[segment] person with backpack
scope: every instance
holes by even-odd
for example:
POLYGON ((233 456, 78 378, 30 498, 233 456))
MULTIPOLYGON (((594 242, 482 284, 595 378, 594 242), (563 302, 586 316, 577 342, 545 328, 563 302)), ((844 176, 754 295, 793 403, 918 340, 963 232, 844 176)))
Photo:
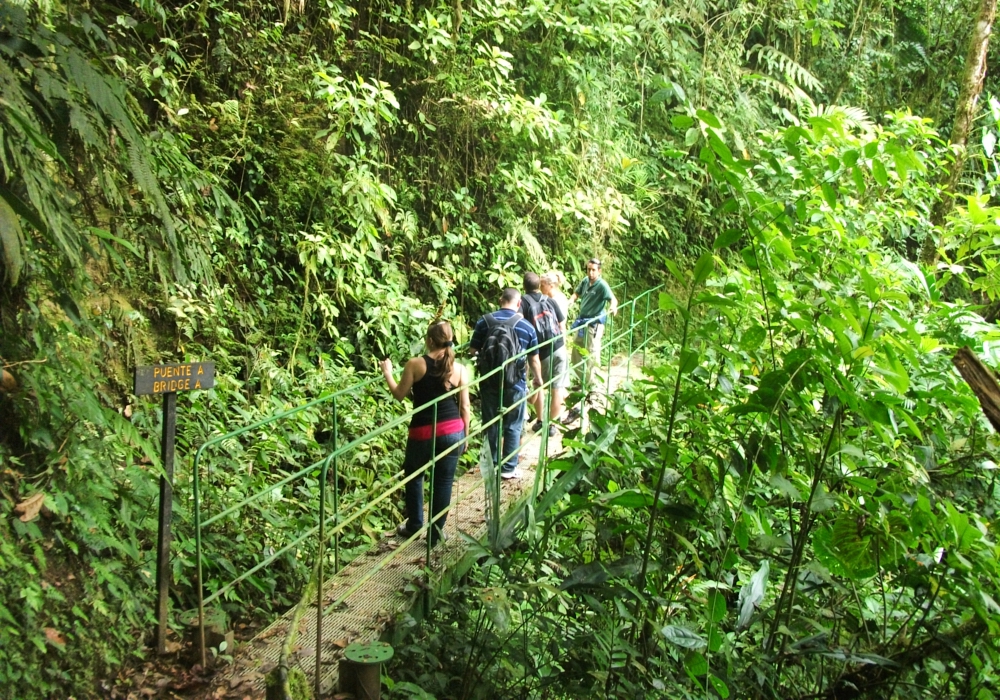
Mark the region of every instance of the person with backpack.
MULTIPOLYGON (((581 365, 581 348, 587 351, 587 357, 583 364, 581 379, 583 386, 592 387, 592 368, 600 362, 601 342, 607 317, 605 311, 606 304, 610 304, 608 311, 613 315, 617 313, 618 301, 607 282, 601 278, 601 261, 593 257, 587 263, 587 276, 577 287, 569 301, 571 305, 579 299, 579 315, 571 326, 576 332, 572 356, 573 367, 581 365)), ((580 412, 575 410, 566 418, 573 419, 580 412)))
MULTIPOLYGON (((403 465, 407 477, 421 470, 434 458, 430 540, 432 547, 445 538, 444 527, 451 500, 454 475, 459 457, 465 450, 471 415, 468 386, 469 378, 467 368, 455 362, 453 329, 448 321, 436 320, 428 327, 425 339, 426 355, 409 359, 398 383, 394 380, 392 362, 388 358, 382 361, 381 368, 389 389, 395 399, 402 401, 409 395, 418 411, 411 418, 403 465), (456 390, 460 391, 437 402, 436 406, 431 402, 456 390)), ((397 528, 396 533, 403 538, 413 537, 423 526, 423 473, 407 482, 405 489, 406 518, 397 528)))
MULTIPOLYGON (((557 420, 562 409, 562 392, 566 390, 568 364, 567 353, 563 337, 566 331, 566 315, 553 300, 540 292, 541 278, 535 272, 528 272, 523 277, 524 293, 521 299, 521 313, 535 327, 539 344, 538 349, 543 381, 551 393, 550 420, 557 420)), ((542 415, 545 408, 544 392, 536 392, 532 403, 535 409, 536 421, 532 427, 533 432, 540 431, 543 427, 542 415)), ((550 423, 548 430, 550 438, 556 434, 556 426, 550 423)))
POLYGON ((530 364, 535 387, 541 387, 542 375, 538 352, 538 337, 534 328, 519 311, 522 296, 515 288, 505 288, 501 296, 499 309, 477 320, 470 342, 470 350, 476 356, 478 375, 485 378, 480 382, 482 421, 487 424, 503 412, 503 419, 486 428, 487 441, 495 463, 499 463, 502 456, 507 456, 501 467, 501 477, 507 479, 517 478, 518 453, 526 410, 527 392, 525 367, 530 364), (513 360, 527 349, 527 355, 513 360))

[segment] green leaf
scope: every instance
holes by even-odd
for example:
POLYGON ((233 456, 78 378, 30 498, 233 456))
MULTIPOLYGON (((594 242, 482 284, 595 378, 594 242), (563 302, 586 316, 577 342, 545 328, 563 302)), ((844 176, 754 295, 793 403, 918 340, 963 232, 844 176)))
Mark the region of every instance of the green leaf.
POLYGON ((857 192, 859 196, 863 195, 866 190, 866 186, 863 174, 860 168, 856 166, 851 169, 852 177, 857 192))
POLYGON ((709 675, 709 681, 716 693, 724 700, 728 699, 730 696, 730 691, 726 683, 720 678, 714 675, 709 675))
POLYGON ((673 96, 673 91, 669 88, 663 88, 653 93, 649 98, 649 104, 656 104, 661 103, 673 96))
POLYGON ((682 351, 679 363, 679 371, 683 374, 689 373, 699 366, 700 354, 690 348, 686 348, 682 351))
POLYGON ((688 115, 682 114, 676 114, 671 117, 671 124, 678 129, 689 129, 694 123, 694 119, 688 115))
POLYGON ((608 505, 612 505, 630 509, 641 509, 648 508, 653 502, 653 495, 641 493, 635 489, 628 489, 630 490, 619 491, 612 494, 605 494, 600 500, 608 505))
POLYGON ((717 129, 721 129, 722 125, 719 119, 713 114, 706 110, 700 109, 696 110, 696 114, 701 121, 711 127, 717 129))
POLYGON ((680 269, 674 261, 668 259, 664 261, 669 272, 673 275, 676 280, 682 284, 686 284, 686 279, 680 269))
POLYGON ((99 228, 93 227, 89 227, 88 230, 94 235, 104 240, 116 243, 120 245, 137 257, 141 259, 141 254, 131 242, 115 236, 109 232, 99 228))
POLYGON ((750 580, 740 589, 739 600, 739 606, 740 610, 737 628, 744 628, 749 622, 755 609, 763 600, 770 568, 769 560, 764 560, 759 569, 752 575, 750 580))
POLYGON ((714 250, 725 248, 737 242, 743 236, 743 231, 734 228, 730 228, 718 235, 713 245, 714 250))
POLYGON ((6 280, 11 287, 17 285, 24 263, 22 252, 23 242, 23 235, 18 217, 14 211, 4 199, 0 199, 0 247, 6 276, 6 280))
POLYGON ((710 276, 714 269, 714 255, 711 253, 705 253, 697 261, 694 268, 694 284, 697 285, 703 284, 710 276))
POLYGON ((667 625, 661 629, 661 634, 665 637, 667 641, 676 646, 688 649, 699 649, 707 646, 706 640, 696 633, 684 627, 673 625, 667 625))
POLYGON ((767 330, 759 324, 755 324, 747 329, 740 338, 739 344, 742 349, 748 351, 753 351, 763 343, 767 336, 767 330))
POLYGON ((728 146, 713 132, 709 132, 708 141, 712 149, 725 164, 730 165, 735 163, 732 153, 728 146))
POLYGON ((658 308, 662 311, 672 311, 680 308, 680 305, 674 297, 668 293, 660 291, 658 299, 658 308))
POLYGON ((685 134, 685 146, 690 148, 692 146, 697 143, 700 137, 700 130, 696 127, 690 127, 685 134))
POLYGON ((773 474, 769 480, 770 485, 793 501, 793 502, 801 501, 801 496, 796 486, 790 481, 784 477, 778 474, 773 474))
POLYGON ((838 500, 827 489, 825 485, 821 483, 816 490, 810 505, 811 512, 824 512, 836 506, 838 500))
POLYGON ((725 618, 727 610, 727 604, 725 596, 717 589, 713 589, 709 592, 708 599, 708 618, 713 623, 717 623, 725 618))
POLYGON ((905 182, 908 178, 911 167, 909 158, 903 153, 896 153, 893 157, 897 172, 899 175, 901 180, 905 182))
POLYGON ((831 209, 835 209, 836 207, 838 197, 836 189, 829 183, 823 182, 821 186, 823 197, 826 202, 831 209))
POLYGON ((878 160, 872 160, 872 173, 874 178, 879 185, 883 187, 887 186, 888 182, 888 175, 884 165, 878 160))
POLYGON ((709 667, 708 662, 704 655, 696 651, 691 651, 686 655, 685 662, 685 668, 688 674, 695 678, 699 678, 708 673, 709 667))

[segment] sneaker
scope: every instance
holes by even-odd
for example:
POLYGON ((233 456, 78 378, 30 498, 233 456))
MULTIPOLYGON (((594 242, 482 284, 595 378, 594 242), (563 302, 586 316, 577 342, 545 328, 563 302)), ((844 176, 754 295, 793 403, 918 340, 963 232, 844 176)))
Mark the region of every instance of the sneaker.
POLYGON ((531 426, 531 430, 534 432, 540 432, 543 427, 543 423, 540 419, 531 426))
POLYGON ((401 537, 405 538, 409 538, 416 534, 416 531, 412 531, 408 529, 408 522, 404 521, 397 526, 396 530, 396 534, 401 537))
POLYGON ((548 435, 550 438, 554 437, 558 434, 558 430, 554 424, 550 424, 549 428, 548 429, 548 435))
POLYGON ((507 480, 516 479, 520 476, 517 470, 512 470, 510 471, 501 471, 501 478, 507 480))
POLYGON ((565 417, 561 420, 564 425, 568 425, 576 421, 580 416, 580 411, 578 407, 574 407, 566 413, 565 417))

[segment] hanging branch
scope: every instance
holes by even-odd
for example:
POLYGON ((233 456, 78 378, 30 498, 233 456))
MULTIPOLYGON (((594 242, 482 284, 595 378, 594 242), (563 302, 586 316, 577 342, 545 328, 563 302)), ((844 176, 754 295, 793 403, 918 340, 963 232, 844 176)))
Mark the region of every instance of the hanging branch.
POLYGON ((976 395, 979 400, 982 410, 995 430, 1000 431, 1000 385, 992 371, 966 346, 962 348, 953 356, 952 361, 966 382, 976 395))

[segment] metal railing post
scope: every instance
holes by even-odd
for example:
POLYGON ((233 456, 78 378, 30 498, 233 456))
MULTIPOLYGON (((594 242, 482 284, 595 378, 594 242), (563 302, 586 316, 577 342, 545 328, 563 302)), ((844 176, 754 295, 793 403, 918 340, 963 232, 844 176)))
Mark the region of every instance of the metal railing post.
POLYGON ((648 344, 649 310, 650 304, 651 290, 646 292, 646 306, 644 318, 643 343, 642 347, 643 349, 643 364, 645 367, 645 362, 646 348, 648 344))
POLYGON ((630 371, 632 363, 634 334, 635 328, 634 316, 635 308, 635 301, 634 299, 630 301, 629 310, 629 316, 628 347, 628 351, 626 373, 626 381, 630 381, 630 371))
POLYGON ((582 360, 583 368, 581 385, 582 395, 580 409, 580 426, 582 435, 587 412, 587 401, 589 390, 590 376, 594 361, 590 354, 593 344, 589 342, 589 334, 594 330, 593 325, 597 321, 592 321, 584 325, 584 335, 583 356, 582 360))
POLYGON ((203 569, 202 564, 203 548, 201 523, 199 465, 202 452, 207 443, 202 445, 196 453, 193 469, 193 496, 196 555, 196 582, 198 605, 198 638, 200 658, 202 668, 207 667, 207 659, 203 581, 203 569))
POLYGON ((328 471, 332 455, 323 462, 320 479, 319 529, 317 572, 316 611, 316 637, 314 683, 315 697, 321 697, 321 667, 323 606, 324 576, 325 538, 326 510, 326 488, 328 471))
MULTIPOLYGON (((430 568, 431 560, 432 538, 436 524, 434 508, 436 462, 436 449, 438 418, 438 403, 435 402, 433 406, 431 457, 429 474, 430 478, 429 491, 429 498, 427 506, 428 518, 428 527, 426 533, 426 566, 430 568)), ((427 595, 425 599, 425 609, 429 609, 430 598, 429 593, 429 585, 424 590, 427 595)))
POLYGON ((334 546, 334 574, 339 573, 340 569, 340 528, 336 526, 339 524, 339 466, 337 453, 337 449, 339 437, 338 424, 338 415, 336 398, 334 396, 332 410, 333 419, 332 438, 333 448, 331 455, 333 468, 334 494, 334 516, 335 523, 334 546))
POLYGON ((607 325, 607 334, 609 337, 607 345, 608 354, 607 367, 605 407, 606 411, 608 407, 608 397, 611 392, 611 375, 614 351, 614 314, 606 313, 607 325))

